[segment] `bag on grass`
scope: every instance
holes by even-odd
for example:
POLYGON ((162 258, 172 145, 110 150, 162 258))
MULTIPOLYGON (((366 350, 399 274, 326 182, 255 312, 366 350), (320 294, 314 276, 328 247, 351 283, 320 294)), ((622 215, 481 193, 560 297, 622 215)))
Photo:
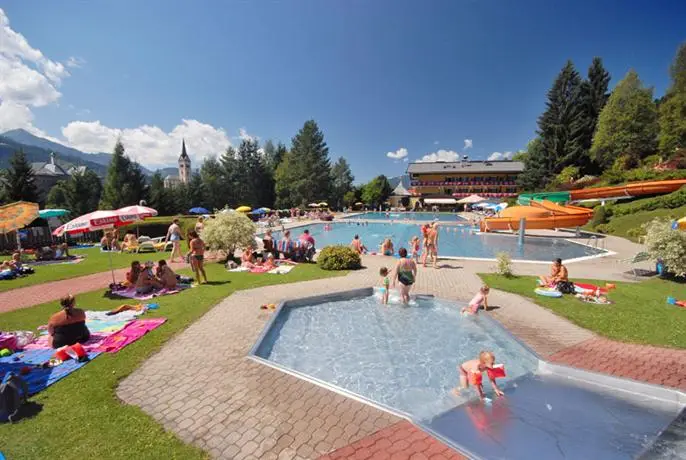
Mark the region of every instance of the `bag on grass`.
POLYGON ((26 403, 28 398, 28 387, 26 383, 22 378, 9 371, 5 376, 0 384, 0 422, 14 422, 17 418, 18 413, 22 405, 26 403))
POLYGON ((564 294, 574 294, 575 292, 575 288, 573 283, 568 281, 561 281, 557 283, 556 288, 558 291, 564 294))

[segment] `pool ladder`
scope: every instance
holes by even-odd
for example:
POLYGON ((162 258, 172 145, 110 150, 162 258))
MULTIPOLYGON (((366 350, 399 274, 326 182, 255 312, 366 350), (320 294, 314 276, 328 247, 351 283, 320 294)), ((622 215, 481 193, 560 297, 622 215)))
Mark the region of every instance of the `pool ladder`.
POLYGON ((590 247, 597 249, 605 250, 605 239, 601 240, 595 235, 591 235, 588 239, 586 245, 590 247))

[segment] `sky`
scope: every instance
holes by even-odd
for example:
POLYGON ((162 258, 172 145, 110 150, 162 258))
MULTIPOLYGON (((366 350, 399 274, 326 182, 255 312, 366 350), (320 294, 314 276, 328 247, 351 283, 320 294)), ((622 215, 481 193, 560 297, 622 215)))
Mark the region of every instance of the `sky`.
POLYGON ((669 85, 669 66, 680 43, 686 42, 686 3, 682 0, 581 0, 573 1, 529 0, 326 0, 240 1, 120 0, 113 2, 0 1, 0 133, 17 127, 87 152, 111 151, 119 137, 132 158, 151 168, 176 164, 184 137, 195 169, 206 156, 217 155, 248 137, 288 143, 307 119, 315 119, 323 131, 333 161, 343 155, 349 162, 358 183, 379 174, 402 175, 410 161, 453 159, 464 154, 473 159, 507 158, 535 136, 537 116, 544 110, 546 92, 568 58, 584 75, 594 55, 602 57, 615 85, 631 67, 659 97, 669 85))

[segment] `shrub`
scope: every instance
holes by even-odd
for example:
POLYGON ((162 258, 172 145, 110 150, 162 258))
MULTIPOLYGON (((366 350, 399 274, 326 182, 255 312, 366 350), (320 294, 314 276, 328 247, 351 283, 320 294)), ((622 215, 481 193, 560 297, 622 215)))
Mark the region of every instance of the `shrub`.
POLYGON ((505 252, 498 252, 496 255, 496 274, 507 277, 513 277, 512 261, 509 254, 505 252))
POLYGON ((614 210, 613 214, 619 216, 633 214, 640 211, 650 211, 658 209, 675 209, 686 205, 686 187, 682 187, 682 188, 672 193, 648 199, 641 200, 634 203, 630 203, 625 205, 619 206, 614 210))
POLYGON ((323 270, 344 270, 357 269, 361 268, 361 259, 359 254, 349 247, 340 245, 334 246, 327 246, 320 251, 317 261, 323 270))
POLYGON ((672 222, 666 219, 656 219, 643 226, 646 233, 645 244, 649 252, 653 258, 663 260, 665 268, 671 273, 679 277, 686 276, 686 232, 676 230, 672 228, 672 222))
POLYGON ((609 220, 613 214, 613 210, 612 206, 598 206, 594 208, 594 212, 593 217, 591 221, 591 226, 595 228, 599 225, 603 224, 607 224, 609 220))
POLYGON ((595 227, 595 231, 602 234, 607 234, 611 232, 611 229, 609 225, 607 224, 600 224, 595 227))
POLYGON ((210 250, 223 250, 231 257, 237 248, 255 247, 255 240, 254 238, 256 227, 250 219, 242 213, 231 212, 217 214, 214 219, 208 219, 205 223, 204 228, 200 236, 210 250))
POLYGON ((644 231, 646 230, 641 227, 634 227, 636 228, 632 228, 627 231, 627 236, 636 239, 639 237, 643 236, 647 233, 644 231))

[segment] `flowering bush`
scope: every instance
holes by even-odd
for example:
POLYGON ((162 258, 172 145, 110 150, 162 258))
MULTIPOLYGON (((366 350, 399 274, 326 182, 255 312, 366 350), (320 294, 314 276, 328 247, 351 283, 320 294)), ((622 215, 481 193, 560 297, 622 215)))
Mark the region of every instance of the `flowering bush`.
POLYGON ((512 261, 509 254, 505 252, 498 252, 496 255, 496 274, 507 277, 513 277, 512 261))
POLYGON ((210 250, 223 250, 231 257, 237 248, 255 247, 255 241, 254 236, 256 228, 252 221, 244 214, 235 212, 218 213, 215 218, 207 220, 201 233, 201 237, 210 250))
POLYGON ((361 259, 358 253, 347 246, 338 245, 336 246, 327 246, 320 251, 317 261, 323 270, 342 270, 357 269, 361 268, 361 259))
POLYGON ((649 253, 653 258, 662 260, 666 269, 675 275, 681 277, 686 276, 686 232, 671 228, 672 224, 669 220, 661 219, 656 219, 643 226, 646 232, 645 243, 649 253))

